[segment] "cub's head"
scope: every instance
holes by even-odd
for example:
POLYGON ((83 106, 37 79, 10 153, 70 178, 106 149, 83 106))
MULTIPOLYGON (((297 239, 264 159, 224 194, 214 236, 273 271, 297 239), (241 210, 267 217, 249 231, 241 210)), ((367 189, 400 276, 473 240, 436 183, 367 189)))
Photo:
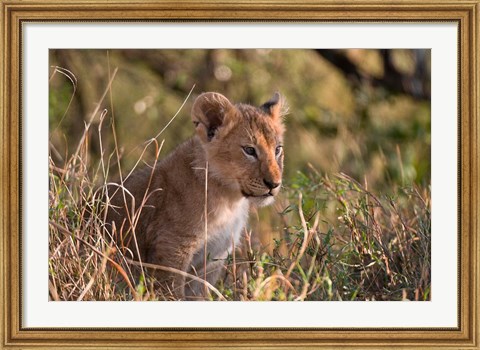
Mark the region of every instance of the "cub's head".
POLYGON ((233 104, 224 96, 218 93, 209 92, 201 94, 195 101, 192 110, 192 119, 196 129, 196 133, 201 142, 206 154, 211 175, 233 191, 237 191, 253 203, 259 206, 267 205, 272 203, 281 186, 284 154, 283 149, 283 136, 285 128, 283 124, 284 99, 276 92, 271 99, 259 107, 243 104, 233 104))

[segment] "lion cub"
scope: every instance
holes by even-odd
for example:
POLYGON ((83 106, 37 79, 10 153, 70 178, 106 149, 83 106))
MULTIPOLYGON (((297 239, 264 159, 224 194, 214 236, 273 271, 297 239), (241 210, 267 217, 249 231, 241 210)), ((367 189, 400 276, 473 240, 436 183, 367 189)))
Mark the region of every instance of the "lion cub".
MULTIPOLYGON (((213 92, 202 93, 195 101, 190 114, 197 134, 180 145, 153 168, 146 168, 133 174, 124 183, 124 190, 110 191, 111 196, 107 219, 108 223, 114 225, 121 238, 141 262, 171 267, 203 278, 206 274, 208 283, 215 284, 221 273, 223 261, 231 251, 232 242, 238 243, 242 230, 245 226, 250 205, 263 206, 272 204, 281 187, 284 152, 282 146, 284 130, 283 119, 283 100, 277 92, 270 100, 259 107, 243 104, 233 104, 223 95, 213 92), (205 253, 205 225, 207 225, 207 250, 205 253)), ((157 280, 178 299, 204 299, 204 284, 190 279, 181 274, 156 270, 157 280)))

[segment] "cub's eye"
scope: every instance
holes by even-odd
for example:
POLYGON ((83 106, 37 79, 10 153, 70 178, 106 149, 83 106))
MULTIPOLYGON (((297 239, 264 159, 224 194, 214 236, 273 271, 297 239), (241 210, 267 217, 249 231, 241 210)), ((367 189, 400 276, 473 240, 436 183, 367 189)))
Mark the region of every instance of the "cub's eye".
POLYGON ((280 155, 280 154, 282 150, 282 146, 278 145, 280 146, 277 146, 275 150, 275 154, 276 156, 280 155))
POLYGON ((242 147, 245 154, 249 155, 250 156, 256 157, 257 156, 256 153, 255 148, 247 146, 246 147, 242 147))

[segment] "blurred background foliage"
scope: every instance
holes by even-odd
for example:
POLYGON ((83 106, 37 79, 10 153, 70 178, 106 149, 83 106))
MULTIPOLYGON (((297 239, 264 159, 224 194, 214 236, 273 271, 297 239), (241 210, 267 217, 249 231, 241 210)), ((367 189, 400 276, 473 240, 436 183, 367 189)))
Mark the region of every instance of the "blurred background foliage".
MULTIPOLYGON (((207 90, 221 92, 233 102, 245 102, 260 106, 277 90, 286 97, 290 112, 286 118, 287 130, 285 144, 285 181, 287 185, 299 172, 306 172, 310 164, 321 173, 345 173, 374 190, 388 192, 393 186, 410 184, 429 185, 430 178, 430 50, 371 50, 359 49, 337 50, 285 50, 281 49, 229 50, 65 50, 50 50, 50 68, 49 113, 51 154, 58 165, 75 150, 86 125, 107 87, 114 71, 118 69, 107 97, 103 100, 101 108, 108 111, 102 127, 102 142, 108 155, 114 148, 111 126, 113 117, 118 144, 122 152, 122 168, 129 171, 140 156, 145 141, 157 135, 174 116, 186 100, 184 107, 159 139, 164 141, 163 156, 193 133, 189 113, 196 95, 207 90), (193 93, 186 99, 192 87, 193 93)), ((90 156, 93 161, 101 156, 97 131, 101 113, 96 114, 90 134, 90 156)), ((117 176, 118 168, 112 161, 110 172, 111 177, 117 176)))

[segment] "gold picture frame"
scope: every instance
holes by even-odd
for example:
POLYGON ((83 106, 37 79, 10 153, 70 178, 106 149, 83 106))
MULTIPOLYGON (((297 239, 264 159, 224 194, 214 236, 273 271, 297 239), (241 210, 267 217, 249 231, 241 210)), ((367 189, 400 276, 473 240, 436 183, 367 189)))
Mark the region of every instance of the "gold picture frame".
POLYGON ((0 271, 1 335, 0 347, 7 349, 42 348, 46 349, 61 348, 236 348, 240 349, 265 348, 331 348, 339 345, 343 348, 383 348, 398 347, 407 348, 480 349, 480 244, 480 210, 479 163, 480 159, 479 70, 479 26, 480 0, 396 0, 392 1, 370 0, 339 2, 332 0, 303 0, 298 2, 287 0, 263 1, 241 0, 233 2, 218 2, 213 0, 187 1, 134 0, 129 2, 101 0, 26 0, 0 0, 1 8, 1 104, 0 128, 1 132, 1 232, 0 247, 2 267, 0 271), (225 21, 273 21, 278 22, 301 21, 334 22, 450 22, 458 25, 458 75, 459 87, 458 100, 459 122, 459 201, 459 306, 458 328, 426 329, 361 328, 355 329, 209 329, 66 329, 29 329, 22 327, 21 281, 22 277, 21 251, 22 239, 20 216, 22 208, 21 184, 22 58, 22 24, 36 21, 50 22, 67 21, 117 22, 128 21, 225 21))

